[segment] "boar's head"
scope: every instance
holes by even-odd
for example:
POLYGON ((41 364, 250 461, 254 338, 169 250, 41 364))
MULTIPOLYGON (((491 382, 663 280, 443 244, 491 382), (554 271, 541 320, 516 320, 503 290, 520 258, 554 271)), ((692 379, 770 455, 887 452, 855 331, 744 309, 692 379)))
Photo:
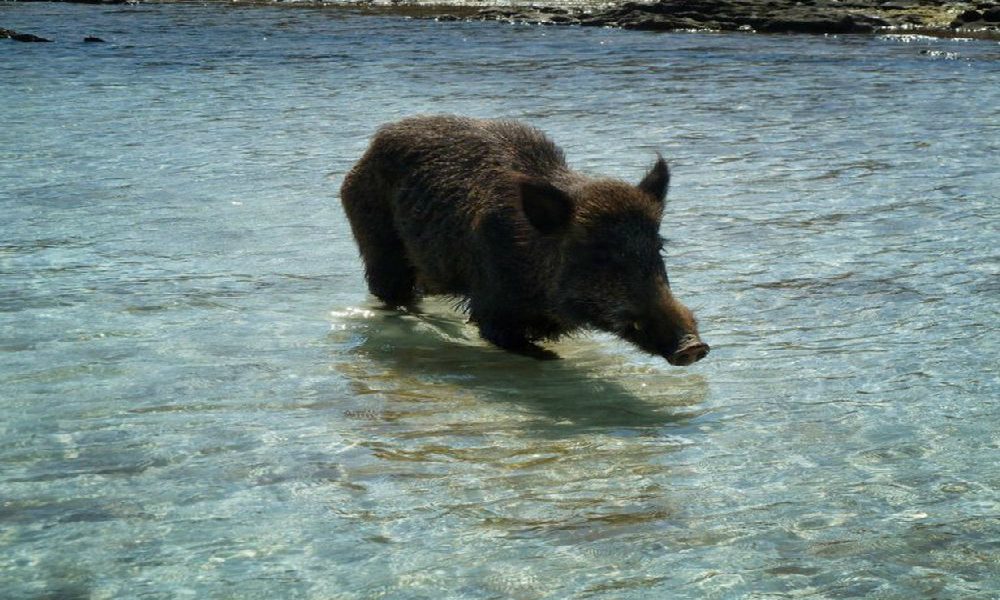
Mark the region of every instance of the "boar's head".
POLYGON ((660 157, 638 186, 611 180, 597 180, 569 177, 552 181, 530 178, 520 179, 520 205, 529 223, 540 233, 554 242, 556 261, 550 294, 556 304, 556 312, 574 323, 613 333, 649 353, 663 357, 673 365, 689 365, 705 357, 710 347, 701 341, 694 314, 672 295, 662 254, 664 241, 659 232, 669 180, 669 169, 660 157))

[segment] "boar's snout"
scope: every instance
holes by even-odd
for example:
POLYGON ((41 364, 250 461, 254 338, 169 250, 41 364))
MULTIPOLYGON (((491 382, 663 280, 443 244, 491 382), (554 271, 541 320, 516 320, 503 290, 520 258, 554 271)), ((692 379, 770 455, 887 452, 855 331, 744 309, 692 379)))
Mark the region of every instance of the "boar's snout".
POLYGON ((694 363, 706 357, 711 348, 696 335, 688 335, 681 339, 677 351, 667 357, 667 361, 672 365, 677 366, 686 366, 694 363))
POLYGON ((708 356, 710 348, 699 336, 696 319, 688 308, 674 298, 665 283, 660 283, 656 296, 658 300, 644 313, 650 316, 635 321, 630 329, 623 332, 623 337, 649 353, 661 356, 674 366, 688 366, 708 356))

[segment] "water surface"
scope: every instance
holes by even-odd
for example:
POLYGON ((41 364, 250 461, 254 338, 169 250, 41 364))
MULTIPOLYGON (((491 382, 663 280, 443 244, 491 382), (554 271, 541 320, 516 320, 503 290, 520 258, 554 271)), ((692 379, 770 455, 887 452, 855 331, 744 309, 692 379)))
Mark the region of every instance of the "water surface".
POLYGON ((998 593, 998 323, 1000 222, 1000 45, 908 37, 827 37, 673 34, 420 21, 331 10, 210 6, 93 6, 1 4, 0 26, 57 40, 51 44, 0 43, 0 586, 6 598, 996 598, 998 593), (671 161, 674 177, 664 229, 674 292, 698 313, 711 356, 694 367, 679 370, 602 334, 578 335, 554 345, 564 360, 541 364, 487 347, 447 301, 429 301, 420 316, 382 310, 366 295, 359 259, 335 191, 377 124, 427 111, 522 118, 548 131, 581 170, 638 181, 659 150, 671 161))

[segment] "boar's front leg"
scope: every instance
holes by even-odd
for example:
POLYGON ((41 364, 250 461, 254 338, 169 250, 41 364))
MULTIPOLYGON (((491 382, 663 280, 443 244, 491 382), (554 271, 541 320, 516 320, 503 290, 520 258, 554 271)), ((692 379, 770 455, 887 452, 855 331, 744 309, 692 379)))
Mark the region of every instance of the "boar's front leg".
POLYGON ((544 348, 531 341, 527 334, 527 325, 518 319, 505 315, 478 310, 474 302, 471 311, 471 320, 477 324, 481 337, 504 350, 539 360, 551 360, 560 358, 555 352, 544 348))

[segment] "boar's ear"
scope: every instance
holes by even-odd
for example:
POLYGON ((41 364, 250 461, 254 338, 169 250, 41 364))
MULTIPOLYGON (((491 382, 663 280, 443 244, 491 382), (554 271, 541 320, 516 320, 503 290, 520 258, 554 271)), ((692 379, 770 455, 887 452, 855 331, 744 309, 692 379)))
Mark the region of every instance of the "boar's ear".
POLYGON ((657 161, 638 186, 643 191, 657 200, 660 204, 665 200, 670 177, 668 167, 662 156, 658 155, 657 161))
POLYGON ((517 187, 521 209, 529 222, 533 227, 543 234, 550 234, 556 232, 569 224, 573 215, 573 203, 568 194, 543 179, 522 176, 517 178, 517 187))

